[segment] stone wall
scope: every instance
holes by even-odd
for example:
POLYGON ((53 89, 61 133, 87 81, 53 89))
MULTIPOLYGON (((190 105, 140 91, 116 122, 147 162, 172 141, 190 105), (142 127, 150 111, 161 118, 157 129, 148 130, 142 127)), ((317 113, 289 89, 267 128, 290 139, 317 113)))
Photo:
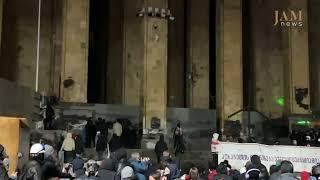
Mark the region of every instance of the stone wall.
MULTIPOLYGON (((37 45, 37 35, 38 13, 38 1, 36 0, 25 1, 13 0, 4 1, 3 8, 3 21, 1 55, 1 59, 2 63, 0 69, 0 77, 17 82, 21 85, 34 89, 35 87, 36 67, 37 45)), ((39 70, 39 87, 40 91, 50 91, 50 86, 51 62, 52 56, 52 1, 42 1, 41 22, 40 59, 39 70)))
POLYGON ((30 122, 31 119, 33 114, 38 112, 38 110, 37 106, 39 106, 39 101, 36 100, 35 96, 36 96, 34 92, 28 88, 17 85, 17 84, 0 78, 0 116, 16 117, 25 118, 30 122))

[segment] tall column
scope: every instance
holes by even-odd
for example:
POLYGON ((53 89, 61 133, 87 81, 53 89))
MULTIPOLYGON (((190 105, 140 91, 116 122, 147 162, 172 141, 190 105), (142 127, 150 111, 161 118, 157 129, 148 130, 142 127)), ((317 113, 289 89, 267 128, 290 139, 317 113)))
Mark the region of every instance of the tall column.
MULTIPOLYGON (((156 118, 160 119, 161 130, 166 128, 166 120, 167 98, 167 60, 168 28, 168 23, 166 19, 144 17, 143 21, 144 27, 144 41, 143 76, 143 102, 142 104, 144 117, 143 120, 144 128, 151 129, 151 119, 155 117, 156 118)), ((168 8, 168 0, 145 0, 145 7, 164 8, 168 8)))
POLYGON ((280 10, 288 8, 288 2, 284 0, 283 1, 273 0, 263 0, 261 1, 250 1, 251 24, 250 22, 251 33, 250 34, 252 41, 249 47, 251 52, 250 53, 252 58, 251 61, 254 67, 253 74, 253 94, 252 94, 254 101, 255 109, 261 112, 270 118, 281 118, 284 111, 284 106, 276 101, 282 99, 285 94, 285 78, 284 67, 286 66, 288 57, 288 34, 286 28, 274 26, 274 11, 278 9, 280 10))
POLYGON ((188 19, 187 36, 188 45, 187 52, 187 106, 191 108, 198 108, 209 109, 209 0, 188 0, 188 11, 187 15, 189 15, 188 19))
POLYGON ((130 105, 140 105, 140 100, 142 96, 141 92, 142 82, 143 72, 142 74, 143 64, 143 51, 144 53, 143 47, 144 41, 143 28, 143 24, 140 18, 136 18, 137 10, 143 7, 143 0, 124 0, 124 33, 124 40, 123 49, 124 47, 123 56, 123 87, 122 91, 123 93, 122 98, 123 104, 130 105))
MULTIPOLYGON (((307 88, 309 92, 308 96, 303 100, 303 104, 310 104, 310 95, 309 72, 309 52, 308 29, 308 0, 290 0, 290 6, 289 4, 290 9, 297 10, 301 10, 302 14, 302 18, 303 26, 301 27, 291 27, 288 32, 289 32, 289 62, 287 67, 288 69, 288 85, 287 90, 289 97, 288 102, 288 106, 291 114, 308 114, 309 110, 301 107, 296 103, 295 96, 295 88, 307 88)), ((299 13, 296 11, 297 15, 299 13)))
POLYGON ((63 52, 61 78, 61 87, 60 92, 62 101, 71 102, 87 102, 87 95, 88 53, 89 16, 89 0, 65 0, 63 10, 64 8, 63 17, 63 52), (64 85, 69 84, 66 86, 64 85))
MULTIPOLYGON (((243 94, 242 63, 242 0, 219 0, 217 6, 218 15, 217 18, 217 76, 217 103, 218 117, 221 121, 221 125, 223 128, 223 121, 227 119, 228 115, 229 115, 239 110, 243 107, 243 94)), ((241 120, 241 113, 231 119, 235 120, 241 120)))
POLYGON ((149 129, 151 128, 151 118, 160 118, 161 128, 166 128, 167 91, 167 51, 168 37, 167 39, 168 27, 167 20, 148 16, 141 17, 137 17, 138 10, 144 7, 163 8, 167 8, 168 4, 167 0, 125 0, 124 5, 124 45, 123 80, 123 103, 129 105, 139 105, 141 108, 141 114, 143 118, 143 127, 149 129))

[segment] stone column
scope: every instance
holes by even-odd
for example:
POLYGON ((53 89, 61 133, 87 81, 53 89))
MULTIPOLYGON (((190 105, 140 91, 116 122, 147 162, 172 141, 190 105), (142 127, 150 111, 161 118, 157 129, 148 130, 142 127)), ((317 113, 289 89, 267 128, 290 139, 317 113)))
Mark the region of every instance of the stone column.
MULTIPOLYGON (((142 111, 144 116, 143 119, 144 128, 151 129, 151 119, 155 117, 160 119, 161 129, 166 129, 166 120, 167 98, 167 60, 168 28, 168 20, 164 19, 147 17, 145 16, 143 20, 144 28, 143 27, 144 35, 144 45, 143 68, 143 89, 142 87, 143 94, 142 111)), ((168 5, 168 0, 145 0, 145 7, 163 8, 167 9, 168 5)))
POLYGON ((187 90, 187 106, 191 108, 198 108, 209 109, 209 0, 188 0, 188 9, 187 38, 187 90))
POLYGON ((65 0, 63 10, 63 52, 61 78, 61 87, 60 92, 62 101, 71 102, 87 102, 87 95, 88 53, 89 16, 89 0, 65 0), (69 86, 65 86, 65 82, 69 82, 69 86))
POLYGON ((287 88, 288 98, 287 105, 289 109, 289 114, 308 114, 309 110, 304 109, 297 104, 295 98, 295 88, 307 88, 309 92, 307 97, 303 100, 303 104, 310 104, 310 95, 309 72, 309 50, 308 27, 308 0, 290 0, 289 9, 295 10, 297 15, 300 9, 302 13, 302 20, 303 24, 302 27, 293 27, 289 28, 289 60, 287 68, 288 76, 287 74, 288 80, 287 79, 288 84, 287 88))
POLYGON ((253 94, 255 109, 261 112, 269 118, 281 118, 284 111, 284 107, 282 103, 277 103, 277 100, 282 99, 285 94, 285 76, 284 69, 287 64, 288 56, 288 36, 287 29, 282 27, 274 26, 274 12, 278 9, 280 10, 288 8, 288 1, 268 0, 263 0, 261 1, 250 1, 251 23, 250 22, 251 33, 250 35, 252 40, 250 47, 251 61, 254 67, 253 74, 253 94))
POLYGON ((154 117, 160 119, 161 124, 161 128, 166 128, 167 91, 167 48, 168 40, 167 36, 168 32, 168 27, 167 20, 158 18, 145 16, 143 17, 137 17, 138 10, 144 7, 163 8, 167 8, 168 4, 167 0, 125 0, 124 5, 124 45, 123 79, 123 103, 129 105, 139 105, 141 108, 141 113, 143 121, 143 127, 149 129, 151 128, 151 119, 154 117))
POLYGON ((123 52, 123 83, 122 94, 123 92, 122 98, 123 104, 130 105, 140 105, 140 99, 142 95, 141 92, 141 86, 142 88, 141 82, 143 75, 142 71, 143 67, 143 55, 144 51, 143 48, 144 43, 143 24, 141 19, 136 16, 139 9, 144 6, 143 0, 124 0, 124 25, 123 29, 124 33, 123 52))
MULTIPOLYGON (((239 110, 243 107, 243 94, 242 63, 242 0, 219 0, 217 6, 218 15, 217 18, 217 76, 217 103, 218 117, 221 122, 221 127, 223 127, 223 121, 227 119, 228 115, 229 115, 239 110)), ((233 117, 232 120, 241 120, 241 114, 237 114, 239 115, 233 117)))

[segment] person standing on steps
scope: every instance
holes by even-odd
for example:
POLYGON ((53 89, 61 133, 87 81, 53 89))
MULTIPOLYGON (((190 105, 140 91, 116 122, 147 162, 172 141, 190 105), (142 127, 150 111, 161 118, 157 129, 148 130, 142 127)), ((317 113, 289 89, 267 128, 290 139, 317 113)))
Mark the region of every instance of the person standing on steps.
POLYGON ((161 133, 159 141, 157 142, 155 147, 155 151, 157 158, 157 162, 160 163, 160 159, 163 155, 163 152, 168 150, 167 144, 164 140, 164 135, 162 134, 161 133))
POLYGON ((181 168, 182 155, 184 154, 184 153, 186 149, 185 146, 183 136, 183 130, 180 123, 177 123, 177 125, 174 131, 173 137, 174 141, 174 145, 175 155, 177 159, 177 165, 180 170, 181 168))

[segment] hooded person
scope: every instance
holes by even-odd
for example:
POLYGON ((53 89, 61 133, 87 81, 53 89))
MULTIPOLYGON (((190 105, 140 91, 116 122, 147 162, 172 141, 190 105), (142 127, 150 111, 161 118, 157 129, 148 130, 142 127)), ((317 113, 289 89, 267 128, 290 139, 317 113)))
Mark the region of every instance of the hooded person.
POLYGON ((160 162, 160 158, 162 157, 164 151, 168 150, 168 148, 167 144, 164 140, 164 135, 162 134, 161 133, 159 141, 157 142, 155 147, 155 151, 157 158, 158 163, 160 162))
POLYGON ((121 180, 133 180, 137 179, 134 172, 133 168, 129 166, 127 166, 123 168, 121 172, 121 180))
POLYGON ((72 133, 67 133, 67 135, 63 142, 62 147, 61 145, 61 150, 64 151, 64 163, 72 163, 70 162, 74 159, 75 143, 75 142, 73 138, 72 137, 72 133))
POLYGON ((260 179, 264 180, 265 178, 265 180, 269 179, 269 174, 267 169, 266 166, 261 163, 261 160, 259 156, 257 155, 253 155, 250 160, 252 164, 256 166, 258 170, 259 168, 260 172, 260 179))
POLYGON ((127 151, 123 148, 121 148, 111 154, 111 158, 113 161, 114 166, 115 164, 116 175, 120 177, 121 177, 121 172, 124 167, 132 165, 128 162, 127 157, 127 151))
POLYGON ((116 175, 115 168, 114 169, 113 161, 110 159, 106 159, 102 161, 102 163, 99 168, 97 175, 96 175, 98 180, 119 180, 120 178, 120 177, 116 175))

